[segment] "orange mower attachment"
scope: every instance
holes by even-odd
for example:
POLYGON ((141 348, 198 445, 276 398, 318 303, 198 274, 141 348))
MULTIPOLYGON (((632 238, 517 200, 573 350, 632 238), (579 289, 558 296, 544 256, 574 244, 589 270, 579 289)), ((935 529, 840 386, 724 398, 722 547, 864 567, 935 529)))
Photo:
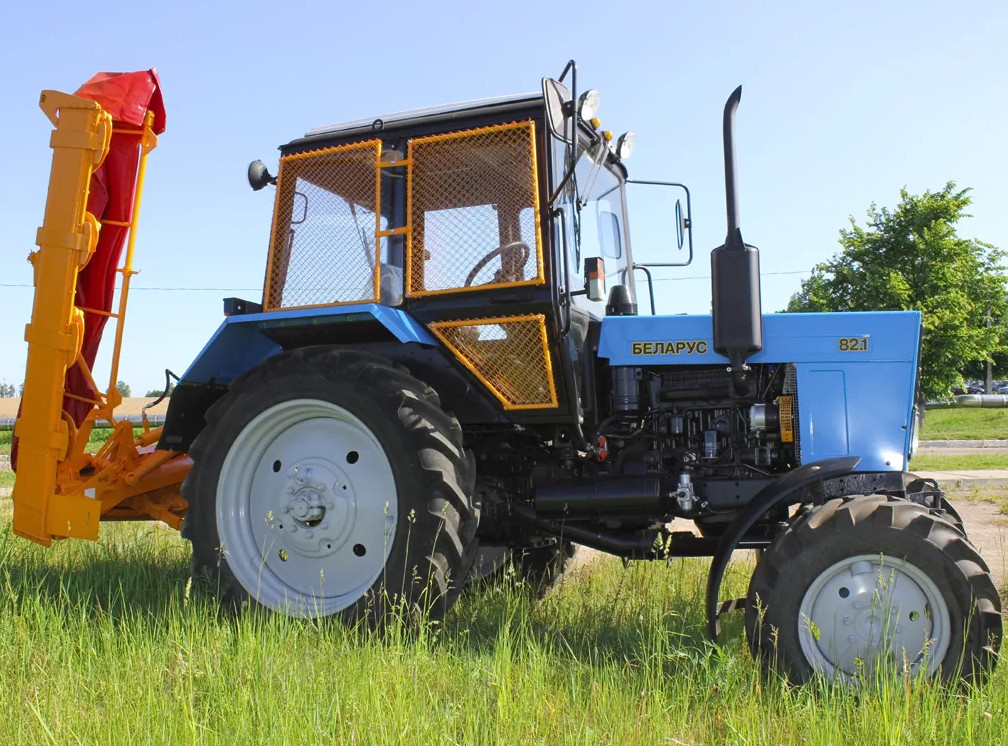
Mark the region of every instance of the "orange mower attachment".
POLYGON ((157 72, 153 69, 134 73, 97 74, 73 95, 43 90, 39 104, 54 127, 50 142, 53 156, 43 224, 37 235, 38 250, 31 253, 35 291, 32 315, 25 334, 28 347, 24 392, 14 434, 11 463, 17 474, 13 492, 15 533, 46 546, 55 538, 97 538, 99 519, 159 519, 178 529, 187 506, 178 489, 192 462, 183 454, 155 449, 161 429, 150 429, 145 416, 142 433, 135 437, 130 421, 114 417, 121 398, 116 385, 135 240, 147 154, 155 147, 165 119, 157 72), (109 386, 103 394, 91 373, 104 326, 110 318, 116 322, 109 386), (95 454, 85 452, 95 422, 110 421, 113 432, 95 454), (121 280, 117 310, 112 310, 118 276, 121 280))

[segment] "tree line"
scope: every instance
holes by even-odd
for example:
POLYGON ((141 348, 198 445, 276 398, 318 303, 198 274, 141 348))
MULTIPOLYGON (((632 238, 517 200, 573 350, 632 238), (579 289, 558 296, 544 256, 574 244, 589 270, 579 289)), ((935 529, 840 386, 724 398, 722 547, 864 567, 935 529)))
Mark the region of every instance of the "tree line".
POLYGON ((980 378, 988 360, 1002 377, 1008 376, 1008 291, 1002 250, 978 239, 961 237, 956 229, 971 202, 970 189, 960 189, 949 181, 942 190, 915 195, 901 189, 899 205, 892 209, 871 204, 863 227, 851 218, 849 228, 840 230, 840 250, 829 260, 814 266, 811 277, 802 282, 800 291, 792 296, 786 311, 847 311, 920 310, 923 316, 921 363, 923 395, 931 400, 947 396, 967 376, 980 378))
MULTIPOLYGON (((18 386, 4 382, 0 382, 0 398, 18 397, 23 395, 24 386, 23 382, 18 386)), ((124 380, 118 380, 116 387, 122 397, 126 398, 131 396, 131 387, 124 380)), ((158 390, 150 390, 146 392, 145 397, 159 397, 165 392, 170 398, 174 385, 170 382, 168 391, 158 390)))

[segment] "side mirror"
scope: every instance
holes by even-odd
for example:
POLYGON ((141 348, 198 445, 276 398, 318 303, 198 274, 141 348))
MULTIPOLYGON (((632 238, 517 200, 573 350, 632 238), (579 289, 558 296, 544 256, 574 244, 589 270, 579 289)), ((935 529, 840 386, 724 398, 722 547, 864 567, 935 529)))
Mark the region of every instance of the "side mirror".
POLYGON ((548 78, 542 78, 542 88, 546 105, 547 119, 550 130, 555 137, 569 143, 569 136, 567 132, 567 118, 571 110, 571 93, 564 85, 555 80, 548 78))
POLYGON ((249 164, 247 175, 250 186, 255 191, 259 191, 268 184, 276 185, 277 179, 269 173, 267 168, 263 162, 259 160, 255 160, 249 164))
POLYGON ((598 257, 585 258, 584 268, 585 278, 585 290, 588 300, 594 302, 603 302, 606 298, 606 290, 604 262, 602 258, 598 257))
POLYGON ((677 199, 675 205, 676 238, 677 242, 677 249, 681 250, 683 248, 686 231, 690 231, 691 225, 690 218, 683 215, 681 200, 677 199))

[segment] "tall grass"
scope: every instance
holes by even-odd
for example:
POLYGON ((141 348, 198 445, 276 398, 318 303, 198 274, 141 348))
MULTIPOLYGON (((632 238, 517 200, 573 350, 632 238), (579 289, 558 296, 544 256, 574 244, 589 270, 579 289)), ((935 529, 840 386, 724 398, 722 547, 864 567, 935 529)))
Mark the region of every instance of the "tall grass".
MULTIPOLYGON (((704 639, 701 599, 706 562, 694 561, 629 565, 609 559, 587 565, 538 604, 506 583, 466 590, 444 623, 408 635, 395 627, 382 636, 326 622, 303 622, 255 611, 236 618, 220 611, 203 590, 188 588, 188 545, 175 534, 151 525, 105 525, 100 543, 65 542, 46 550, 4 532, 0 543, 0 742, 15 744, 70 743, 289 743, 546 744, 729 743, 1003 743, 1008 719, 1008 681, 1003 667, 979 690, 962 692, 919 681, 894 681, 858 694, 822 684, 800 688, 762 679, 745 646, 738 618, 726 624, 726 644, 718 650, 704 639)), ((727 592, 743 593, 748 567, 734 565, 727 592)))

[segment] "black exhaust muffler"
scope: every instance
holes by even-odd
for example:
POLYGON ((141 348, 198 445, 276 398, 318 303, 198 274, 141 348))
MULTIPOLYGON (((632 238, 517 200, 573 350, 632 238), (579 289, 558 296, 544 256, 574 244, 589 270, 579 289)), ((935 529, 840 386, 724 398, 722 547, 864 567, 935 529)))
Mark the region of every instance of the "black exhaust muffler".
POLYGON ((535 487, 534 505, 537 512, 547 514, 586 515, 601 513, 640 512, 656 515, 662 513, 661 482, 657 476, 619 476, 595 478, 572 478, 535 487))
POLYGON ((734 127, 735 113, 741 97, 741 85, 728 98, 724 109, 723 128, 727 221, 726 243, 711 252, 713 337, 715 351, 729 358, 730 364, 729 370, 736 374, 736 383, 744 381, 747 357, 762 349, 762 323, 758 248, 744 243, 739 225, 739 211, 737 197, 737 178, 735 162, 734 127))

